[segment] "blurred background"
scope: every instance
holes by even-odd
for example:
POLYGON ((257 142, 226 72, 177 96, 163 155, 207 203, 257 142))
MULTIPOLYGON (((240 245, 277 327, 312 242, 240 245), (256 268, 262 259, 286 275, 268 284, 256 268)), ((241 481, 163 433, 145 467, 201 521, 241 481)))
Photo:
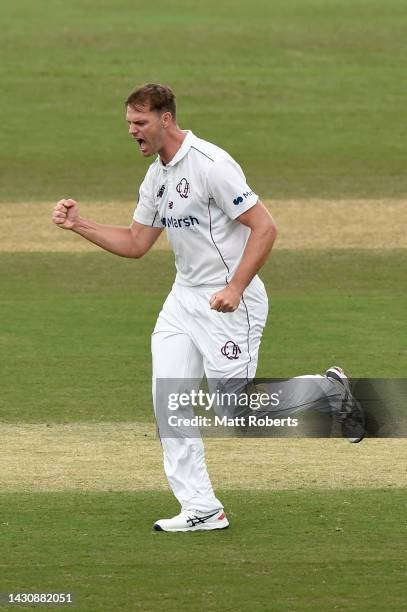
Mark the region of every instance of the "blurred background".
POLYGON ((126 134, 123 101, 133 87, 148 81, 169 84, 177 94, 180 125, 225 148, 243 165, 250 183, 264 198, 319 197, 397 197, 407 194, 406 159, 407 25, 405 0, 251 0, 231 1, 156 0, 152 3, 134 0, 2 0, 0 7, 1 34, 1 201, 53 200, 67 193, 82 199, 133 199, 149 162, 141 157, 126 134))

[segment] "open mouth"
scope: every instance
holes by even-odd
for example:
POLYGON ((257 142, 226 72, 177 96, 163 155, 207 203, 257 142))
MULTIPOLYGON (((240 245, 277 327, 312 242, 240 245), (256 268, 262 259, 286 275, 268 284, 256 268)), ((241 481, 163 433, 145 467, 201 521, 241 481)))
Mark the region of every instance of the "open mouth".
POLYGON ((136 138, 137 141, 139 145, 141 151, 144 152, 146 149, 147 148, 146 143, 144 139, 140 139, 136 138))

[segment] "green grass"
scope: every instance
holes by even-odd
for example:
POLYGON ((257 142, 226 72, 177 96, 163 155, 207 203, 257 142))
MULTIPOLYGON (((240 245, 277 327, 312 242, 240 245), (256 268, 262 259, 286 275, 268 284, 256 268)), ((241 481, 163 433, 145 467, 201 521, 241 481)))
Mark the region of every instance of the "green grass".
POLYGON ((132 86, 147 81, 161 81, 172 85, 178 95, 180 124, 227 149, 241 163, 253 188, 263 197, 357 197, 406 196, 407 176, 405 172, 407 111, 406 106, 407 18, 404 0, 275 0, 207 1, 203 3, 188 0, 136 3, 131 0, 36 0, 3 0, 0 9, 2 28, 2 57, 0 76, 6 94, 1 100, 2 128, 0 200, 6 201, 55 200, 68 194, 79 199, 133 199, 147 165, 126 135, 123 101, 132 86))
POLYGON ((0 496, 0 529, 2 544, 0 552, 0 591, 73 591, 76 596, 75 610, 87 612, 119 610, 167 611, 186 610, 252 610, 295 611, 299 610, 394 611, 402 609, 405 593, 405 550, 402 538, 402 527, 406 504, 406 492, 399 490, 348 491, 280 492, 222 492, 231 522, 231 529, 215 533, 168 534, 152 532, 151 527, 155 519, 177 510, 167 493, 17 494, 0 496))
MULTIPOLYGON (((151 421, 150 379, 151 371, 150 335, 162 303, 171 285, 174 274, 172 256, 167 252, 153 252, 140 261, 120 259, 104 253, 86 254, 1 254, 0 259, 2 329, 0 336, 0 348, 4 356, 1 366, 0 420, 12 422, 121 421, 151 421)), ((407 307, 403 280, 406 261, 406 251, 347 251, 313 252, 275 251, 262 273, 270 298, 270 313, 262 344, 258 376, 276 377, 321 372, 334 363, 340 363, 356 377, 405 377, 407 366, 405 312, 407 307)))
MULTIPOLYGON (((0 100, 2 120, 0 202, 55 200, 69 195, 80 200, 134 199, 149 162, 143 159, 126 134, 123 101, 132 86, 149 80, 169 83, 177 92, 180 125, 227 149, 241 164, 251 185, 263 198, 316 197, 405 197, 407 25, 404 0, 256 0, 226 1, 160 0, 149 4, 125 0, 2 0, 0 10, 2 28, 0 78, 5 95, 0 100)), ((170 493, 0 494, 0 591, 75 591, 78 611, 149 610, 262 610, 285 611, 310 610, 399 611, 404 604, 405 577, 402 572, 405 555, 401 529, 405 513, 405 491, 222 492, 233 528, 217 534, 155 534, 149 529, 155 519, 178 511, 170 493)), ((140 262, 121 260, 106 254, 9 254, 0 254, 1 313, 0 422, 151 421, 149 333, 174 275, 171 254, 154 252, 140 262)), ((407 361, 405 321, 405 251, 275 252, 262 274, 271 298, 270 319, 263 338, 259 376, 284 376, 322 371, 332 363, 341 363, 355 376, 405 377, 407 361)))

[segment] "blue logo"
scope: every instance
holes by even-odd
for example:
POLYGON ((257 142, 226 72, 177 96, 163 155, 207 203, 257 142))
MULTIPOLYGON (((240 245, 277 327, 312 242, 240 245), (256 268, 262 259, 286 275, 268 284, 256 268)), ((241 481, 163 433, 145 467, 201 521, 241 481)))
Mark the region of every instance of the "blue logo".
POLYGON ((161 220, 163 226, 167 228, 188 228, 200 224, 197 218, 190 215, 189 217, 178 218, 170 217, 162 217, 161 220))
POLYGON ((247 199, 249 197, 254 193, 252 191, 248 191, 243 193, 243 197, 241 196, 236 197, 233 201, 234 206, 235 205, 238 205, 244 201, 243 198, 247 199))

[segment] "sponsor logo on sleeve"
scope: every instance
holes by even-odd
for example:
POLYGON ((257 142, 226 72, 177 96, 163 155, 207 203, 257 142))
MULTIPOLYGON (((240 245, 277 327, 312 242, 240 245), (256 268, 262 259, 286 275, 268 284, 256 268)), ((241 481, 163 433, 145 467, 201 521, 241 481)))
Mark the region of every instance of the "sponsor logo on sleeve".
POLYGON ((248 192, 244 192, 242 195, 238 196, 234 199, 233 198, 233 203, 234 205, 238 205, 253 194, 253 191, 246 191, 248 192))

